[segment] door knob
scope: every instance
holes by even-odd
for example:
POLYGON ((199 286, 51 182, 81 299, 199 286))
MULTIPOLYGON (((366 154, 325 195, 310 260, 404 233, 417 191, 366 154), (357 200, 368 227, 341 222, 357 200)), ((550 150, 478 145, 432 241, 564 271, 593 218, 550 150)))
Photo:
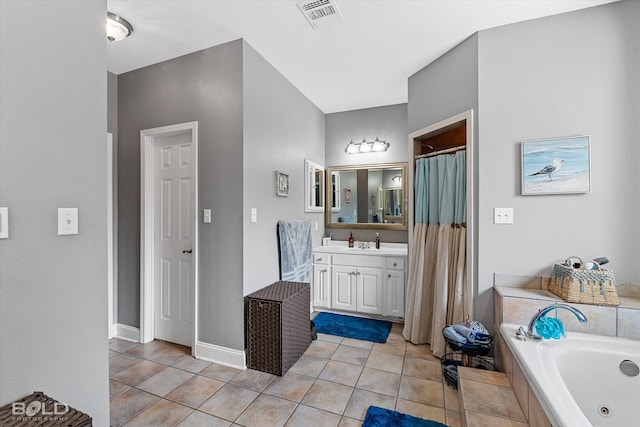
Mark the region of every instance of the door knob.
POLYGON ((184 250, 182 251, 183 255, 185 253, 191 254, 192 253, 192 249, 188 250, 184 250))

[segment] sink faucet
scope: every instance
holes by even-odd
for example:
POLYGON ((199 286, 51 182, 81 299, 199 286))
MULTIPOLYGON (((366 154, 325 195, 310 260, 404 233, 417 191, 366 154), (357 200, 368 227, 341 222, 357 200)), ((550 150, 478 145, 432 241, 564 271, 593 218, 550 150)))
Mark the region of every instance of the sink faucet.
POLYGON ((358 245, 359 248, 362 249, 369 249, 370 247, 370 243, 368 242, 359 242, 358 245))
POLYGON ((526 336, 530 338, 538 340, 542 338, 534 332, 534 329, 537 321, 548 314, 551 311, 555 309, 565 309, 569 311, 574 314, 580 323, 586 323, 588 319, 581 311, 575 308, 565 304, 553 304, 541 310, 533 316, 529 323, 527 333, 526 331, 526 336))

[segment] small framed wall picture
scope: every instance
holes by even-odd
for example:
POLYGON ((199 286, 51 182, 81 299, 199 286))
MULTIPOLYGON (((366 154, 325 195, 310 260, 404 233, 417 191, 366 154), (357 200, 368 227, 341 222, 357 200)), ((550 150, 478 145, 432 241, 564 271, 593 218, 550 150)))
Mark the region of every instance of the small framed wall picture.
POLYGON ((276 181, 276 196, 289 197, 289 190, 290 186, 289 179, 289 174, 279 171, 275 171, 276 181))

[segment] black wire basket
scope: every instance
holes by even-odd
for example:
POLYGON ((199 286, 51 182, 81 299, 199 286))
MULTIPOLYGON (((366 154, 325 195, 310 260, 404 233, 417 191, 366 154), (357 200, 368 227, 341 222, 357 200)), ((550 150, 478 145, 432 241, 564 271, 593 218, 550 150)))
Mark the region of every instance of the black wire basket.
POLYGON ((442 374, 447 384, 456 388, 458 384, 458 368, 459 366, 495 371, 495 367, 491 360, 482 356, 476 356, 467 354, 460 352, 453 352, 444 355, 441 359, 442 374))
POLYGON ((451 349, 455 352, 462 352, 469 355, 478 356, 485 356, 491 351, 493 339, 491 335, 488 343, 470 343, 460 344, 450 339, 443 333, 444 340, 451 349))

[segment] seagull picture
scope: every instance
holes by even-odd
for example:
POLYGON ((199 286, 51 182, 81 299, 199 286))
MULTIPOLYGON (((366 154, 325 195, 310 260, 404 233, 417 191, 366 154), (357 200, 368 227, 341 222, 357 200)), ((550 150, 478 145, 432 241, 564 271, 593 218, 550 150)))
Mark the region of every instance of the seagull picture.
POLYGON ((557 158, 553 160, 552 164, 546 166, 537 172, 534 173, 528 176, 545 175, 547 175, 550 181, 552 180, 551 174, 556 173, 560 170, 562 162, 564 162, 564 159, 557 158))

